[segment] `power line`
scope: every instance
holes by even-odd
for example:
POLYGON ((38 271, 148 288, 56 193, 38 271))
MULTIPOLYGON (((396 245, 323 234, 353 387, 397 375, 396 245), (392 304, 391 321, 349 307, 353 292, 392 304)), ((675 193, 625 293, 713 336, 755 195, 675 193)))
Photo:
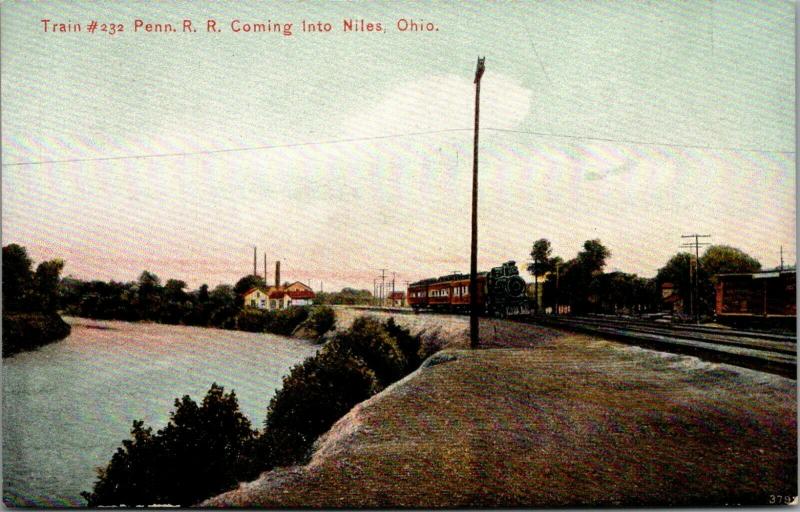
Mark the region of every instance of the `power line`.
MULTIPOLYGON (((253 151, 335 144, 381 140, 427 135, 473 131, 473 128, 452 128, 446 129, 412 132, 353 138, 334 139, 283 144, 265 145, 184 152, 177 152, 99 157, 3 163, 1 167, 14 167, 70 163, 78 163, 138 159, 171 158, 253 151)), ((769 154, 778 154, 795 155, 795 151, 772 149, 749 148, 733 146, 719 146, 649 141, 630 139, 617 139, 606 137, 583 135, 576 135, 534 131, 484 127, 480 131, 491 131, 501 133, 511 133, 577 140, 582 140, 651 146, 670 147, 689 149, 702 149, 724 151, 736 151, 769 154)))

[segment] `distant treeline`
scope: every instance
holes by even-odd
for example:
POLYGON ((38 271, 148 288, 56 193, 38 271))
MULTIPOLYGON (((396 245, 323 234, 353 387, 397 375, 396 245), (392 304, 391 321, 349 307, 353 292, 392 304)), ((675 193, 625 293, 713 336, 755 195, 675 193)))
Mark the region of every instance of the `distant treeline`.
POLYGON ((572 259, 565 261, 560 256, 553 256, 550 242, 546 239, 540 239, 533 243, 527 270, 533 275, 540 290, 542 307, 553 309, 566 307, 572 313, 642 313, 672 308, 663 301, 661 286, 671 282, 676 298, 680 299, 678 312, 689 313, 691 301, 701 314, 708 315, 713 312, 715 299, 714 276, 718 274, 755 272, 761 269, 760 262, 737 248, 724 245, 709 245, 698 260, 692 253, 682 252, 670 257, 654 278, 646 278, 618 271, 604 273, 606 262, 612 252, 597 239, 585 241, 582 250, 572 259), (697 280, 697 297, 693 296, 695 273, 697 280))
POLYGON ((70 326, 63 321, 57 313, 59 302, 58 286, 60 274, 65 262, 57 259, 41 262, 33 272, 32 268, 33 262, 28 256, 26 249, 16 244, 11 244, 3 247, 2 277, 3 281, 2 292, 3 307, 2 320, 2 356, 7 357, 21 351, 29 350, 62 339, 70 334, 70 326))
POLYGON ((62 279, 60 287, 60 304, 65 314, 97 319, 132 321, 149 321, 168 324, 177 324, 289 335, 294 329, 308 318, 310 312, 330 316, 333 312, 321 311, 317 308, 295 307, 272 311, 244 308, 243 294, 254 286, 265 286, 262 277, 251 275, 243 277, 233 286, 223 284, 211 289, 205 284, 193 291, 187 291, 187 285, 183 280, 169 279, 162 285, 159 276, 144 270, 137 281, 125 282, 83 281, 69 277, 62 279))
POLYGON ((369 290, 362 290, 346 287, 338 292, 318 292, 316 302, 320 304, 341 305, 368 305, 372 303, 375 298, 369 290))

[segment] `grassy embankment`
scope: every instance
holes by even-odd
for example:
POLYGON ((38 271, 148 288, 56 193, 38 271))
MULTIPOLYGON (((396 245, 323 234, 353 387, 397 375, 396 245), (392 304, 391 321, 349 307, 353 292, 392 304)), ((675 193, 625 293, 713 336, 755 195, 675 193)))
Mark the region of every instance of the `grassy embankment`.
MULTIPOLYGON (((307 465, 279 468, 262 474, 259 479, 204 502, 202 506, 339 508, 511 506, 538 507, 596 505, 677 505, 768 504, 774 496, 797 495, 796 383, 790 379, 702 361, 691 357, 665 354, 579 335, 560 335, 552 330, 493 321, 482 321, 482 344, 495 350, 466 351, 465 324, 463 318, 444 321, 454 337, 446 348, 409 376, 352 409, 314 444, 313 454, 307 465)), ((403 316, 413 322, 424 322, 421 317, 403 316)))

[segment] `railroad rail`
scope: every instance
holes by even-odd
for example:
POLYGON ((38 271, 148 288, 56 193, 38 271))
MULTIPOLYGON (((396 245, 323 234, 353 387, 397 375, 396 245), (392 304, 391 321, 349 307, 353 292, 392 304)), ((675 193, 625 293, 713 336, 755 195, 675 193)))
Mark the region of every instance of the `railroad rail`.
POLYGON ((534 315, 520 315, 510 318, 515 321, 545 325, 585 333, 602 335, 627 343, 644 346, 658 350, 696 356, 714 362, 725 363, 780 375, 797 379, 797 350, 796 337, 778 334, 717 329, 711 327, 665 324, 636 320, 572 316, 534 315))

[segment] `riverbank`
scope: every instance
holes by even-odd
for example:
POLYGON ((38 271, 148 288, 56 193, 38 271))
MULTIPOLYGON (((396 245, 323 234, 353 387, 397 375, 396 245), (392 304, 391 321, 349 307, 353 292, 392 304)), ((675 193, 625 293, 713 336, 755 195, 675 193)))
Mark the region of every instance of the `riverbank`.
POLYGON ((71 333, 71 327, 56 313, 33 312, 25 313, 10 312, 2 315, 2 357, 10 357, 20 352, 34 350, 40 347, 66 338, 71 333))
POLYGON ((580 335, 565 335, 549 329, 483 320, 481 341, 488 350, 466 351, 466 321, 463 317, 403 316, 397 320, 433 324, 456 335, 445 349, 412 374, 354 408, 317 442, 310 464, 265 472, 259 479, 202 503, 206 507, 333 508, 514 506, 519 507, 769 504, 771 497, 797 494, 796 388, 793 380, 734 367, 703 362, 695 358, 656 352, 580 335))
POLYGON ((140 419, 157 430, 167 424, 175 399, 187 395, 201 400, 214 382, 236 392, 240 409, 254 425, 262 427, 270 400, 291 368, 317 353, 319 346, 306 340, 268 334, 141 322, 127 322, 64 317, 73 330, 66 339, 4 360, 2 399, 3 501, 8 507, 86 507, 86 502, 79 493, 91 490, 97 478, 95 468, 106 466, 123 439, 129 439, 132 422, 140 419))

